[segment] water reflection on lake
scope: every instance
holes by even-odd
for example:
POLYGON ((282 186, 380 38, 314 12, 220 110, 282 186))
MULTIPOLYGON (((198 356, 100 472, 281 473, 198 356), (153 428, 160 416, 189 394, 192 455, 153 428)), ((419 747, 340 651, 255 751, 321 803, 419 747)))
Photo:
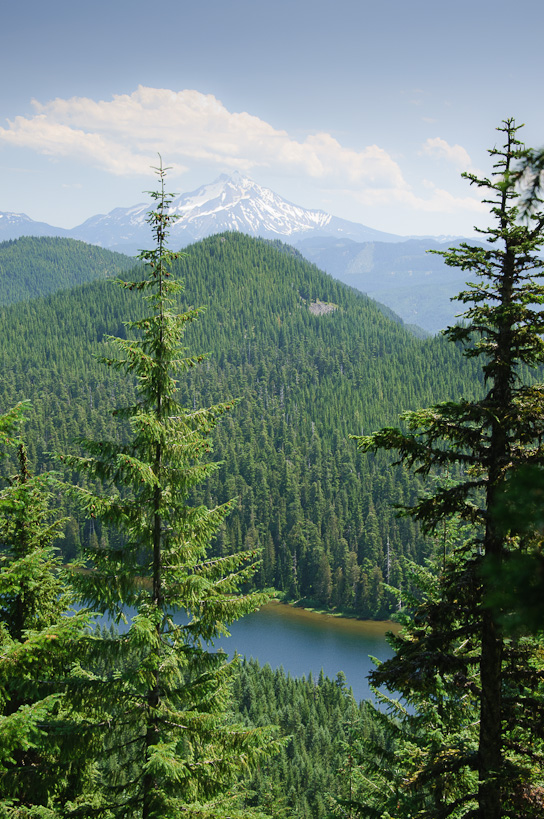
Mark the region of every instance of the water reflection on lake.
POLYGON ((216 647, 221 647, 231 655, 236 651, 248 658, 258 659, 261 665, 268 663, 273 669, 281 666, 294 677, 308 676, 310 670, 316 680, 322 668, 327 677, 334 679, 339 671, 343 670, 357 700, 372 696, 365 677, 374 666, 369 655, 385 661, 393 653, 385 640, 385 633, 395 627, 391 622, 358 621, 322 615, 278 603, 272 603, 232 624, 231 637, 216 641, 216 647))

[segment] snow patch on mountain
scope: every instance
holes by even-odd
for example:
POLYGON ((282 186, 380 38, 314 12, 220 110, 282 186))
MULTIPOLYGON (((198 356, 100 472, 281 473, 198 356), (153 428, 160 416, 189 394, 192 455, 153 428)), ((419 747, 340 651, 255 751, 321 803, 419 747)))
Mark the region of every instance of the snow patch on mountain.
POLYGON ((327 225, 332 217, 321 211, 307 210, 291 203, 236 172, 230 176, 223 174, 214 182, 200 188, 195 192, 179 196, 172 203, 171 212, 181 217, 172 230, 173 236, 189 230, 196 239, 209 235, 212 223, 216 231, 235 230, 257 236, 265 236, 287 237, 327 225))
POLYGON ((22 236, 66 236, 70 233, 65 229, 53 227, 45 223, 32 220, 27 214, 18 212, 0 212, 0 241, 20 238, 22 236))

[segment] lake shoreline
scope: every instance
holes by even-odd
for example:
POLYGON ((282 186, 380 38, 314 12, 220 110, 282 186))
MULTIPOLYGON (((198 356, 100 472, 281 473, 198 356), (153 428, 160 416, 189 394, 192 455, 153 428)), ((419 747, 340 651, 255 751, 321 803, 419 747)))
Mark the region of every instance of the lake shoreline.
POLYGON ((316 681, 322 673, 333 681, 341 670, 345 676, 346 684, 352 690, 356 700, 372 699, 373 693, 368 681, 368 675, 376 666, 375 658, 379 664, 395 654, 386 636, 401 627, 389 621, 366 621, 322 614, 276 600, 263 605, 259 609, 233 622, 229 628, 231 636, 217 641, 215 649, 221 649, 231 656, 236 653, 243 657, 256 659, 261 666, 268 664, 273 669, 281 667, 293 677, 312 676, 316 681))
POLYGON ((260 590, 263 593, 270 595, 272 601, 277 602, 297 608, 301 608, 331 617, 341 619, 356 620, 362 622, 385 622, 396 623, 391 618, 371 620, 365 620, 357 616, 352 609, 330 608, 309 596, 305 596, 294 599, 285 592, 271 586, 260 590))
POLYGON ((268 603, 261 607, 261 610, 275 610, 279 614, 283 608, 283 616, 293 619, 326 623, 333 627, 336 623, 339 629, 353 631, 361 631, 385 636, 388 632, 397 633, 401 629, 401 625, 391 620, 365 620, 326 610, 319 610, 312 607, 303 606, 296 601, 288 601, 277 599, 271 599, 268 603))

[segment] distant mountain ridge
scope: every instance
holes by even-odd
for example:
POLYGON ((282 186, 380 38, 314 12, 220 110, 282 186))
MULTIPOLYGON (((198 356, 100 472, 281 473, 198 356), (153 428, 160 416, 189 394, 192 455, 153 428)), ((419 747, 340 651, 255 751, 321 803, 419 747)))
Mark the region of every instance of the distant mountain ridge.
POLYGON ((310 238, 300 242, 297 248, 304 257, 334 277, 389 307, 408 325, 416 325, 433 334, 456 322, 458 314, 464 309, 462 304, 455 300, 455 296, 466 288, 467 273, 457 268, 448 267, 439 253, 448 246, 431 239, 409 239, 398 243, 370 242, 360 243, 348 240, 310 238))
MULTIPOLYGON (((181 194, 173 200, 171 211, 181 217, 171 231, 171 246, 178 249, 208 236, 226 231, 235 231, 262 238, 279 239, 293 243, 310 236, 352 239, 359 242, 370 241, 397 242, 404 238, 333 216, 323 211, 307 209, 289 202, 271 190, 263 187, 236 172, 231 175, 223 174, 214 181, 188 193, 181 194)), ((146 216, 151 206, 146 202, 126 208, 118 207, 107 214, 93 216, 77 227, 68 230, 33 221, 25 214, 0 212, 0 240, 14 239, 24 235, 59 236, 77 239, 131 255, 148 246, 151 238, 146 216)))
MULTIPOLYGON (((464 273, 448 269, 440 257, 430 257, 426 251, 430 248, 437 250, 459 241, 459 237, 405 237, 380 231, 333 216, 323 211, 307 209, 289 202, 271 190, 236 172, 219 176, 215 181, 178 196, 172 202, 171 211, 180 217, 170 232, 169 246, 176 251, 212 235, 230 231, 285 242, 296 247, 305 257, 330 274, 392 308, 407 324, 416 325, 434 334, 454 321, 458 306, 451 304, 451 300, 464 286, 464 273)), ((33 221, 24 213, 0 213, 0 241, 25 236, 56 236, 75 239, 132 256, 153 244, 146 218, 150 203, 140 203, 127 208, 119 207, 104 215, 95 215, 73 229, 68 230, 33 221)))
POLYGON ((37 236, 26 236, 0 243, 0 306, 20 302, 55 293, 59 290, 69 289, 90 281, 115 277, 134 267, 135 262, 133 258, 83 242, 61 237, 37 236))
POLYGON ((23 236, 53 236, 66 237, 70 233, 66 229, 53 227, 46 223, 32 220, 28 215, 24 213, 8 212, 0 211, 0 241, 17 239, 23 236))

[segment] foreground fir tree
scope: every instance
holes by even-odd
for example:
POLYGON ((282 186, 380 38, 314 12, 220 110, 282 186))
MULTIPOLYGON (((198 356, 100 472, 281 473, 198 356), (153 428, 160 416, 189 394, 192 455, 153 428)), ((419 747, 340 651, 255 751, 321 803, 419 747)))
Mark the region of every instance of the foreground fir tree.
MULTIPOLYGON (((18 471, 0 493, 0 816, 35 817, 39 816, 60 817, 65 804, 81 794, 91 770, 79 734, 81 716, 73 710, 68 692, 70 688, 72 667, 84 641, 87 618, 83 615, 67 614, 71 599, 60 557, 53 544, 63 528, 64 520, 55 520, 49 508, 52 497, 51 477, 47 475, 31 476, 25 449, 21 442, 17 447, 18 471)), ((22 418, 20 406, 0 417, 0 442, 10 448, 17 446, 17 430, 22 418)))
POLYGON ((159 190, 151 194, 156 204, 148 219, 154 234, 155 248, 140 255, 146 267, 142 278, 120 282, 124 288, 142 293, 149 310, 143 318, 126 324, 136 339, 109 338, 121 355, 104 361, 137 381, 138 403, 113 413, 130 427, 127 444, 82 440, 87 456, 66 458, 69 464, 106 486, 103 496, 81 491, 87 515, 97 517, 118 533, 109 545, 86 550, 90 571, 78 580, 85 603, 116 621, 129 615, 129 631, 111 639, 96 638, 102 661, 81 671, 90 675, 90 691, 96 690, 96 701, 112 724, 105 733, 102 753, 108 762, 103 767, 104 806, 108 816, 153 818, 222 815, 221 795, 245 769, 273 747, 268 732, 239 729, 227 721, 231 667, 224 654, 209 651, 206 644, 228 631, 226 625, 264 602, 263 594, 244 595, 239 590, 255 571, 257 555, 253 552, 210 558, 208 546, 229 512, 230 503, 213 509, 189 505, 188 496, 216 467, 204 460, 210 450, 208 436, 217 419, 230 405, 188 411, 176 401, 177 375, 199 361, 185 356, 179 342, 187 325, 198 315, 194 310, 177 315, 172 306, 182 287, 172 276, 171 265, 177 255, 165 250, 171 197, 164 192, 165 171, 158 168, 159 190))
MULTIPOLYGON (((544 627, 544 608, 542 604, 544 593, 544 554, 539 549, 522 552, 509 560, 508 565, 495 565, 488 568, 500 593, 490 598, 502 625, 509 632, 521 628, 531 633, 542 635, 544 627)), ((521 466, 510 478, 493 511, 497 523, 507 531, 513 528, 524 536, 534 536, 535 532, 544 534, 544 465, 521 466)), ((525 216, 539 210, 544 190, 544 148, 528 150, 516 172, 516 178, 523 191, 522 209, 525 216)))
POLYGON ((408 430, 388 428, 359 440, 363 451, 397 450, 401 461, 425 476, 433 470, 462 476, 454 485, 445 484, 408 511, 431 532, 455 514, 471 525, 473 536, 453 566, 448 566, 441 581, 439 601, 426 614, 426 626, 409 634, 397 644, 397 656, 372 674, 374 682, 409 695, 426 679, 428 684, 443 685, 446 679, 457 688, 457 701, 472 695, 476 710, 467 711, 467 725, 473 714, 479 731, 474 754, 469 746, 451 756, 452 740, 443 742, 426 758, 412 784, 425 782, 437 792, 449 771, 459 778, 472 771, 477 773, 477 790, 443 792, 431 808, 421 808, 418 817, 475 816, 486 819, 540 816, 544 808, 543 748, 543 666, 529 638, 506 637, 487 603, 491 595, 497 600, 495 580, 512 555, 529 546, 532 538, 500 526, 493 515, 509 476, 521 468, 544 463, 544 387, 531 382, 531 370, 544 362, 544 315, 538 307, 544 302, 544 288, 540 283, 544 262, 538 253, 544 242, 544 220, 539 201, 524 221, 519 220, 523 199, 516 187, 516 167, 527 154, 516 136, 517 127, 510 119, 498 130, 505 135, 503 147, 489 151, 495 160, 493 177, 481 179, 471 174, 464 175, 485 192, 494 222, 484 233, 485 246, 464 244, 443 254, 447 263, 476 276, 458 298, 469 307, 463 315, 465 323, 446 330, 448 339, 463 346, 467 357, 480 357, 486 391, 481 400, 449 402, 403 416, 408 430), (494 566, 492 573, 483 573, 481 564, 494 566))

